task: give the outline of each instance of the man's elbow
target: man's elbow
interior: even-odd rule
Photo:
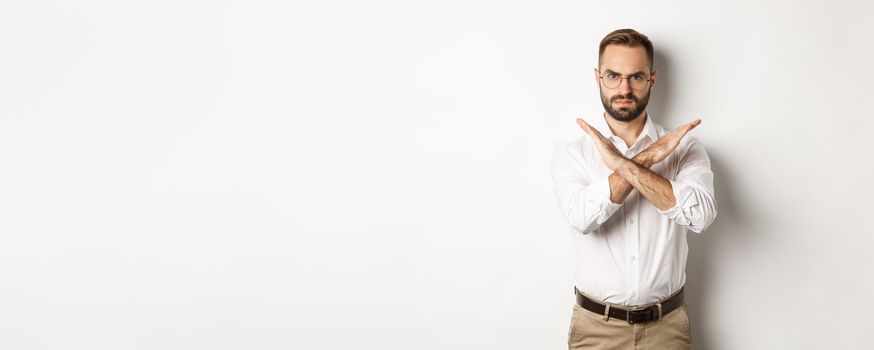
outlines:
[[[587,235],[597,230],[600,226],[599,224],[593,222],[593,223],[576,230],[580,233],[584,235]]]
[[[691,224],[687,228],[691,231],[698,234],[703,234],[712,224],[715,220],[717,213],[714,205],[712,208],[704,213],[699,220],[691,220]]]
[[[596,220],[590,220],[587,222],[584,220],[576,220],[572,217],[569,216],[567,220],[570,227],[576,232],[585,235],[587,235],[596,230],[600,227]]]

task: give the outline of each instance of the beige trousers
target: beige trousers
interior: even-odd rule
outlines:
[[[692,349],[691,329],[686,300],[681,305],[658,320],[637,324],[630,324],[624,320],[613,318],[605,321],[605,316],[597,314],[574,304],[568,338],[569,350],[586,349],[621,349],[626,350],[653,349]]]

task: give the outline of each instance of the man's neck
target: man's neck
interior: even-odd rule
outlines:
[[[608,125],[613,133],[624,141],[627,147],[631,147],[637,139],[640,134],[643,130],[646,122],[646,118],[648,118],[648,114],[645,110],[641,116],[629,122],[623,122],[615,119],[608,115],[606,110],[603,115]]]

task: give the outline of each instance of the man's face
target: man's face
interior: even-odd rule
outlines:
[[[601,66],[595,70],[595,79],[599,87],[601,100],[606,112],[618,121],[628,122],[634,120],[642,114],[648,103],[652,87],[655,83],[656,75],[655,71],[650,72],[649,67],[650,63],[646,51],[643,47],[629,47],[617,45],[609,45],[605,49],[601,59]],[[618,87],[611,89],[602,84],[600,76],[612,74],[624,77],[629,77],[636,74],[642,75],[644,80],[649,78],[653,80],[646,84],[642,90],[634,90],[629,79],[622,79]]]

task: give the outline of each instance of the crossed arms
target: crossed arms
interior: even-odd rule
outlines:
[[[552,164],[552,173],[555,186],[554,191],[562,214],[571,227],[585,235],[597,229],[616,212],[633,189],[637,189],[644,197],[655,205],[659,213],[696,233],[703,233],[715,219],[717,210],[713,187],[713,177],[708,156],[698,139],[691,135],[679,148],[680,140],[690,128],[688,124],[665,136],[630,160],[620,155],[614,159],[611,155],[602,158],[614,172],[606,178],[590,178],[580,163],[582,159],[579,150],[566,143],[557,143]],[[667,179],[649,169],[672,153],[676,147],[679,158],[677,175],[674,180]],[[592,141],[598,143],[597,137],[601,135],[592,129],[597,134],[592,135]],[[606,146],[598,145],[602,154],[611,150],[601,150]]]

